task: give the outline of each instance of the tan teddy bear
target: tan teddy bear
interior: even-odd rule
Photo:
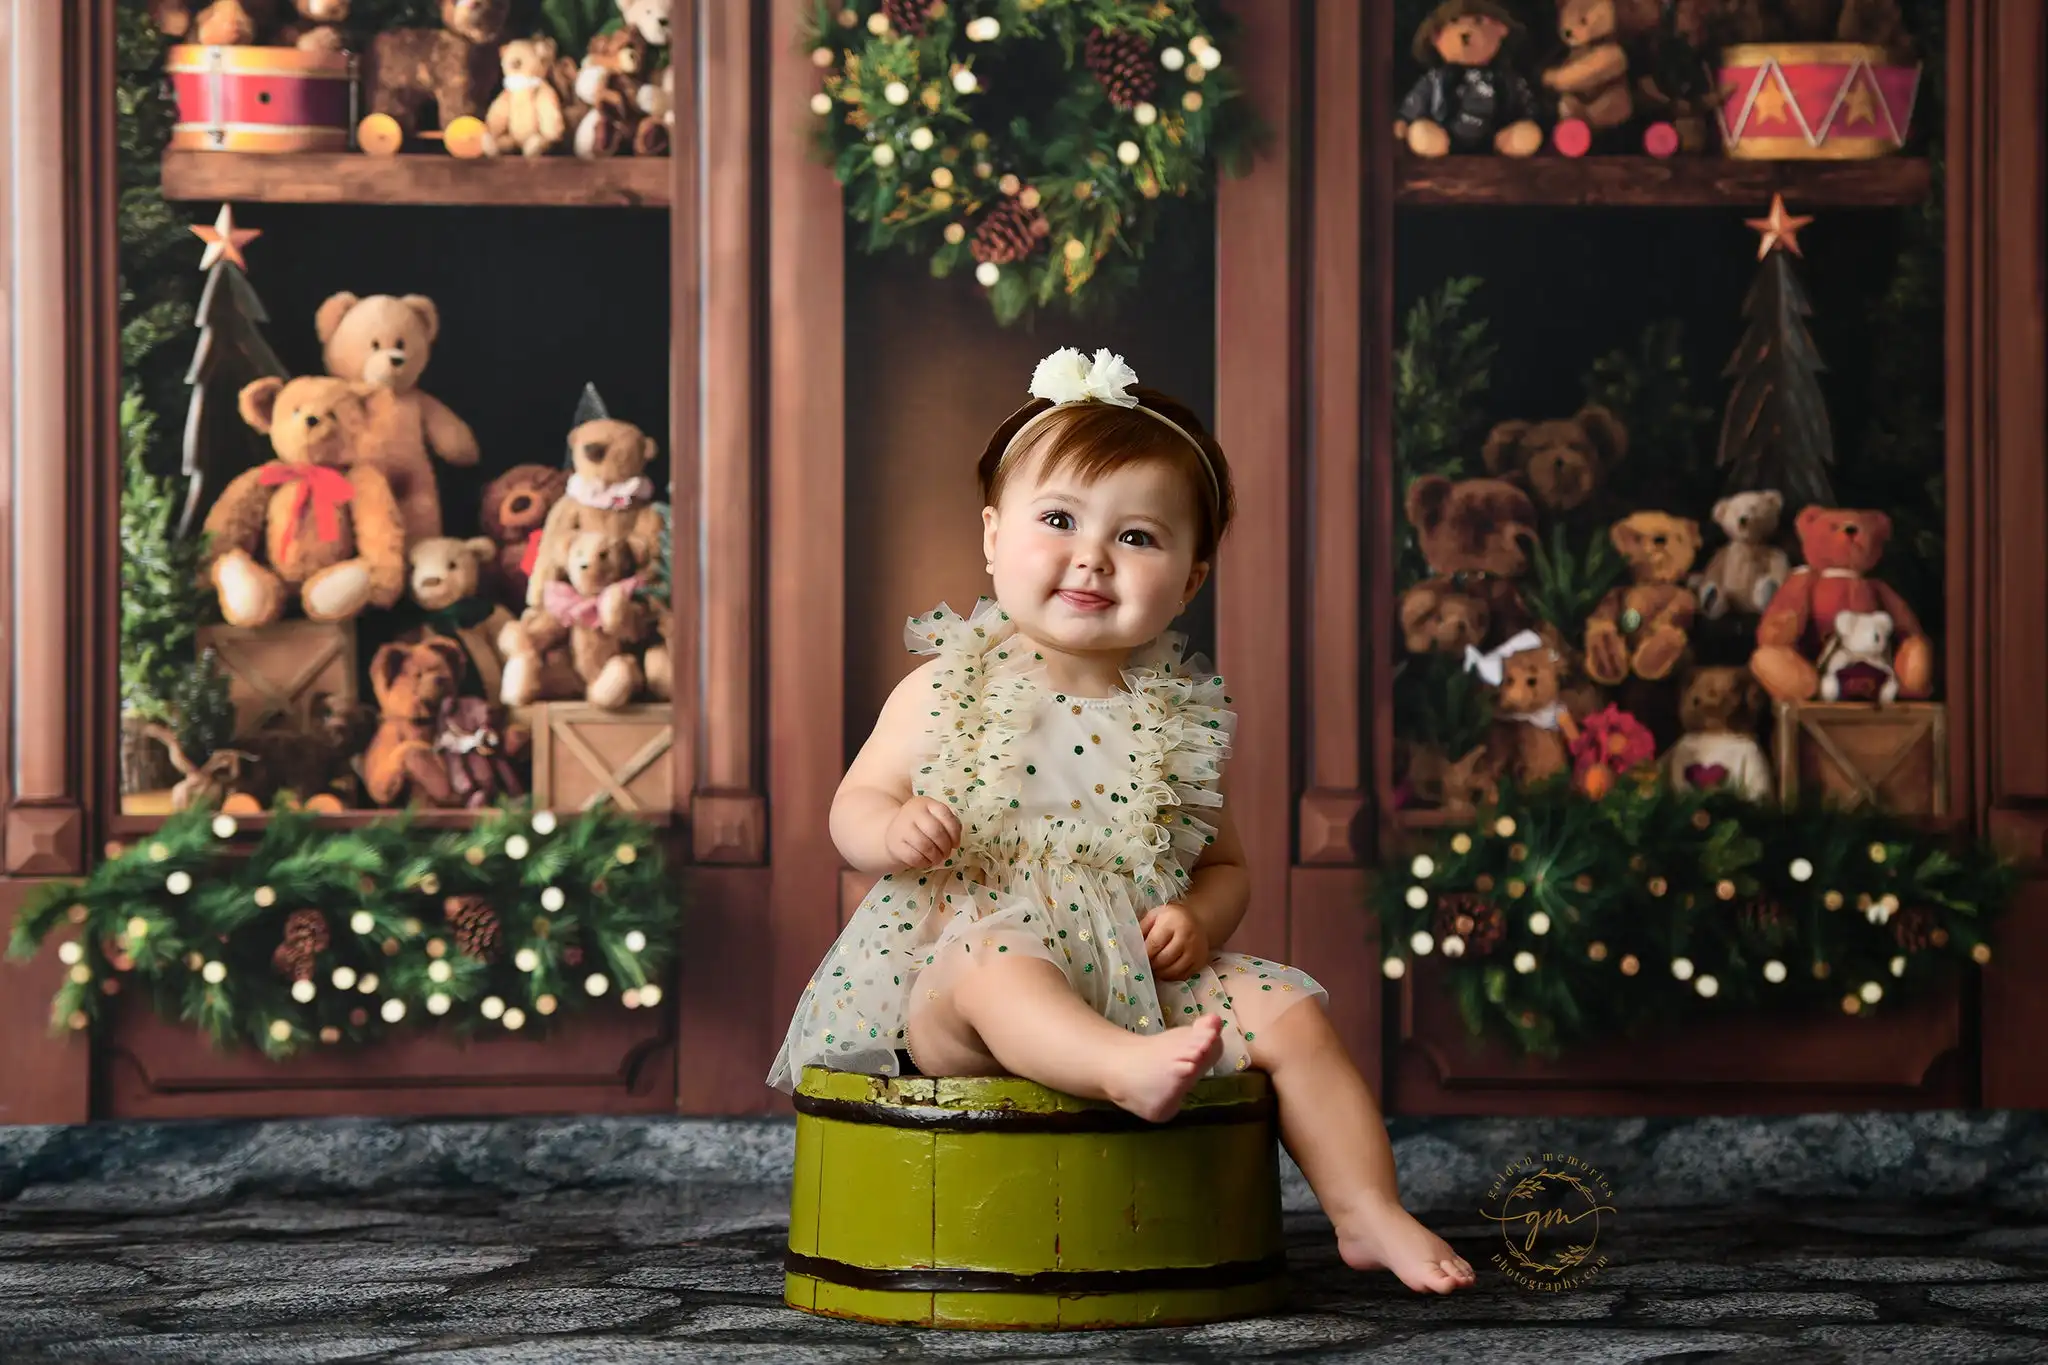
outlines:
[[[494,155],[515,149],[527,157],[542,156],[563,140],[567,129],[561,100],[550,79],[558,51],[552,38],[515,39],[501,46],[502,88],[487,111],[486,124],[490,137],[486,151]]]
[[[1699,600],[1702,616],[1717,620],[1731,610],[1751,615],[1764,612],[1776,590],[1788,580],[1791,568],[1788,554],[1772,543],[1778,527],[1784,497],[1774,489],[1733,494],[1716,502],[1711,516],[1730,542],[1715,552],[1704,571],[1688,581]]]
[[[481,453],[470,427],[447,406],[418,387],[440,328],[437,307],[423,295],[361,297],[342,291],[322,302],[314,319],[328,373],[344,379],[388,388],[398,401],[380,406],[362,458],[384,472],[399,503],[409,543],[442,535],[441,507],[428,452],[455,466],[475,465]]]
[[[261,626],[280,620],[295,590],[308,619],[328,621],[352,618],[371,602],[387,608],[396,602],[404,586],[403,531],[392,489],[378,468],[354,459],[375,419],[366,409],[389,401],[389,394],[324,375],[289,380],[269,376],[249,383],[239,394],[239,411],[250,426],[269,435],[278,459],[247,471],[226,485],[203,524],[209,538],[206,577],[218,593],[223,617],[233,626]]]
[[[543,656],[567,638],[575,670],[585,685],[585,700],[604,709],[617,709],[630,703],[646,683],[646,671],[636,648],[656,635],[655,613],[634,595],[641,560],[627,536],[614,530],[594,529],[577,533],[563,557],[563,574],[547,583],[542,612],[506,630],[501,638],[507,654],[501,697],[507,705],[524,706],[536,700]],[[667,672],[665,644],[647,644],[647,653],[661,652],[663,673]]]
[[[457,640],[463,647],[486,696],[495,697],[500,692],[503,663],[497,643],[505,627],[515,621],[510,611],[494,602],[484,593],[484,577],[497,558],[497,544],[486,536],[462,540],[438,537],[411,544],[407,553],[411,596],[437,634]]]
[[[564,496],[549,510],[528,582],[529,617],[542,606],[547,584],[564,576],[568,545],[584,530],[605,530],[628,538],[636,563],[650,563],[659,549],[662,526],[660,511],[654,506],[654,485],[644,472],[659,453],[655,441],[630,422],[606,417],[580,423],[568,437],[573,470]]]

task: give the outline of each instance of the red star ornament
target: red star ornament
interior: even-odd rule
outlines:
[[[202,272],[210,270],[216,262],[224,258],[246,272],[247,264],[240,248],[261,235],[261,230],[235,228],[231,205],[223,203],[213,226],[192,225],[191,231],[207,245],[199,267]]]
[[[1797,256],[1803,256],[1796,238],[1797,231],[1813,221],[1812,216],[1793,216],[1786,213],[1781,195],[1774,193],[1769,215],[1764,219],[1745,220],[1746,224],[1762,234],[1758,250],[1758,260],[1764,260],[1773,249],[1782,248]]]

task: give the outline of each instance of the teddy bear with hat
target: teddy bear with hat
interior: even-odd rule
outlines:
[[[1418,156],[1437,157],[1450,153],[1494,151],[1516,157],[1533,155],[1543,144],[1543,133],[1536,121],[1537,102],[1530,84],[1505,57],[1505,49],[1524,34],[1523,26],[1495,0],[1443,0],[1420,25],[1412,42],[1415,59],[1428,68],[1399,105],[1393,134]]]

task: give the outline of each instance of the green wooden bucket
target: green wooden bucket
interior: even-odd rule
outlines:
[[[808,1067],[794,1096],[798,1117],[785,1290],[788,1305],[811,1313],[885,1323],[992,1329],[1102,1328],[1207,1322],[1273,1311],[1286,1293],[1274,1106],[1266,1075],[1253,1071],[1199,1082],[1179,1116],[1165,1124],[1150,1124],[1107,1103],[1082,1100],[1015,1078],[887,1078]]]

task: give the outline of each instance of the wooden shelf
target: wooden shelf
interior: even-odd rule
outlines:
[[[471,160],[433,153],[381,157],[358,153],[263,154],[168,150],[162,160],[162,191],[166,200],[399,205],[666,208],[671,200],[672,161],[667,157],[617,157],[588,162],[568,155]]]
[[[469,828],[497,817],[498,810],[441,809],[422,807],[414,811],[414,824],[420,828],[443,830]],[[110,837],[125,840],[152,834],[167,822],[166,815],[125,812],[108,818],[106,831]],[[339,830],[356,829],[399,816],[402,812],[396,809],[355,809],[328,814],[317,817],[317,828]],[[258,835],[269,826],[270,817],[267,813],[237,816],[238,839]],[[640,823],[659,828],[673,824],[673,813],[666,811],[642,811],[633,815]]]
[[[1742,162],[1717,155],[1676,156],[1665,159],[1642,156],[1592,156],[1574,159],[1548,154],[1526,159],[1474,155],[1427,159],[1400,152],[1395,165],[1396,202],[1417,207],[1737,207],[1764,211],[1775,192],[1783,195],[1794,212],[1820,207],[1875,207],[1908,205],[1921,201],[1930,191],[1930,170],[1925,158],[1899,156],[1857,161]]]

